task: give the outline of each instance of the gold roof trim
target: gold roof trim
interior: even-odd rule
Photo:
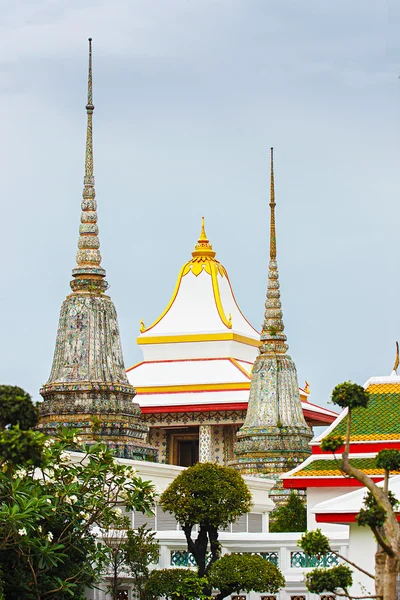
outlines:
[[[232,329],[232,314],[226,315],[223,307],[218,280],[218,274],[222,277],[226,277],[229,284],[229,278],[226,270],[215,257],[216,253],[213,249],[205,231],[204,217],[202,217],[201,230],[200,234],[192,254],[192,259],[186,263],[181,269],[171,298],[167,306],[158,318],[154,321],[152,325],[146,328],[142,319],[140,322],[140,333],[145,333],[150,330],[158,324],[170,310],[176,299],[181,284],[182,278],[190,272],[197,277],[203,270],[211,276],[215,304],[220,318],[222,322],[228,329]]]

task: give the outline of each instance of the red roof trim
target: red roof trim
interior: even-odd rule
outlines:
[[[309,487],[362,487],[362,484],[357,480],[353,478],[337,477],[300,477],[296,478],[291,478],[283,479],[283,485],[285,489],[305,489]],[[383,480],[383,476],[371,476],[374,482],[378,482]]]
[[[169,359],[146,361],[142,361],[125,370],[128,372],[144,364],[153,364],[172,363],[191,362],[214,361],[218,361],[225,360],[230,361],[231,358],[239,362],[243,362],[250,365],[254,363],[233,357],[225,356],[227,357],[215,357],[199,358],[177,359]]]
[[[364,442],[360,441],[350,442],[350,453],[372,453],[381,451],[383,448],[400,449],[400,441],[384,440],[376,440],[372,441],[366,441]],[[328,452],[323,452],[319,446],[312,446],[312,454],[322,454],[326,455],[331,453]],[[337,452],[340,454],[345,450],[343,445]]]
[[[233,403],[211,404],[198,405],[194,404],[189,405],[167,406],[150,406],[152,407],[141,406],[141,410],[143,414],[172,413],[201,412],[211,412],[223,410],[247,411],[247,402],[243,403]]]
[[[303,413],[305,417],[310,419],[317,420],[320,422],[325,423],[331,424],[336,419],[336,415],[328,415],[318,412],[314,412],[311,408],[311,410],[307,408],[303,407]]]
[[[335,523],[339,524],[344,523],[355,523],[355,518],[358,513],[348,513],[320,513],[315,515],[316,521],[319,523]],[[400,514],[396,514],[397,521],[400,521]]]

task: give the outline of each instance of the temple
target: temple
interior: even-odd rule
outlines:
[[[352,417],[349,456],[351,464],[362,470],[376,482],[383,481],[384,471],[376,465],[376,454],[383,449],[400,449],[400,378],[394,370],[390,376],[371,377],[364,386],[371,395],[367,408],[356,408],[352,410]],[[305,462],[283,475],[284,487],[290,489],[307,490],[309,512],[316,503],[359,488],[361,484],[355,479],[344,474],[340,468],[340,458],[344,448],[339,448],[335,454],[321,450],[321,441],[329,434],[345,436],[347,408],[337,418],[329,428],[311,442],[312,453]],[[329,515],[317,518],[316,522],[329,523]]]
[[[101,264],[94,182],[92,122],[94,108],[92,96],[92,46],[89,38],[89,58],[86,149],[84,185],[76,267],[72,271],[73,279],[70,284],[72,292],[65,300],[61,309],[53,362],[49,379],[40,391],[44,401],[40,406],[41,416],[40,428],[46,433],[54,435],[57,429],[63,426],[78,428],[80,440],[87,442],[102,440],[113,449],[116,455],[131,458],[156,460],[156,450],[146,442],[148,428],[144,421],[138,404],[133,402],[135,391],[128,381],[125,370],[116,311],[111,298],[105,294],[108,284],[105,279],[106,273]]]
[[[141,321],[141,332],[137,341],[143,353],[143,361],[128,369],[128,379],[137,391],[137,399],[150,430],[150,442],[158,448],[160,462],[189,467],[192,463],[211,461],[226,465],[235,460],[234,447],[237,432],[245,421],[252,375],[252,367],[259,351],[260,335],[245,318],[236,301],[226,268],[216,259],[216,254],[206,234],[203,217],[200,235],[191,258],[181,269],[170,301],[157,320],[147,328]],[[296,378],[291,378],[298,388],[291,393],[297,402],[295,416],[305,432],[307,443],[311,436],[309,427],[316,425],[329,425],[338,414],[308,402],[309,387],[299,390]],[[288,413],[283,419],[292,417]]]

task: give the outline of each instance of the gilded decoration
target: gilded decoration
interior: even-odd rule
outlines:
[[[119,456],[138,459],[156,460],[158,451],[147,442],[148,429],[138,405],[132,401],[136,393],[128,381],[125,370],[116,310],[110,297],[104,294],[109,285],[105,279],[106,271],[101,267],[94,183],[92,121],[94,108],[92,96],[92,47],[89,39],[89,63],[85,168],[81,221],[78,244],[77,265],[72,271],[73,279],[70,284],[73,292],[66,299],[61,308],[53,362],[49,380],[40,391],[44,401],[40,406],[41,418],[39,428],[49,435],[55,435],[60,427],[70,427],[78,430],[79,439],[86,442],[103,441]]]
[[[228,329],[232,329],[232,314],[226,315],[223,307],[218,280],[218,276],[226,277],[229,282],[227,271],[223,266],[215,257],[216,253],[207,237],[205,230],[204,217],[202,217],[201,232],[192,254],[192,259],[181,268],[175,288],[172,297],[165,310],[151,326],[146,328],[142,319],[140,322],[140,332],[143,333],[147,332],[157,325],[169,311],[174,303],[178,294],[181,285],[182,279],[190,273],[197,277],[203,272],[207,273],[211,278],[213,288],[215,304],[220,318],[222,322]]]

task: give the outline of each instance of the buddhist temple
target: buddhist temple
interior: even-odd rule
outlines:
[[[85,171],[77,256],[77,265],[72,272],[73,279],[70,284],[72,292],[62,304],[53,363],[49,379],[40,391],[44,401],[40,406],[41,414],[40,428],[48,434],[53,434],[62,426],[77,428],[81,439],[87,442],[98,440],[106,442],[118,456],[140,459],[156,460],[156,450],[146,443],[148,428],[144,421],[138,404],[134,403],[135,390],[128,382],[125,370],[116,311],[111,298],[105,294],[108,284],[105,279],[106,273],[101,264],[94,183],[92,121],[94,108],[92,96],[92,46],[89,38],[89,61]]]
[[[384,474],[383,469],[379,469],[376,464],[376,454],[383,449],[400,449],[400,378],[395,371],[389,376],[371,377],[364,386],[370,394],[370,399],[366,408],[356,408],[352,410],[352,414],[349,459],[354,466],[362,470],[376,482],[383,480]],[[342,435],[345,439],[347,410],[346,408],[325,431],[311,442],[312,454],[305,462],[287,473],[283,476],[284,486],[289,489],[313,489],[316,501],[327,499],[327,494],[331,489],[332,497],[338,495],[341,487],[343,493],[362,486],[358,481],[344,474],[340,469],[340,459],[344,448],[339,448],[335,454],[321,450],[321,442],[328,434]],[[319,488],[324,492],[323,496],[318,492]]]
[[[270,255],[267,296],[263,326],[260,338],[261,343],[258,355],[255,360],[252,371],[249,401],[245,422],[236,435],[238,439],[234,448],[236,459],[233,464],[243,474],[265,475],[278,479],[280,474],[303,461],[310,454],[309,443],[313,435],[305,419],[302,408],[295,364],[291,357],[287,354],[288,346],[286,342],[281,305],[278,269],[276,260],[275,195],[273,149],[271,150],[270,221]],[[286,494],[277,485],[272,492],[276,500]]]
[[[237,432],[245,420],[248,403],[253,364],[260,347],[260,334],[245,318],[236,301],[227,271],[216,257],[216,253],[205,232],[204,219],[202,219],[201,231],[190,260],[181,268],[171,299],[165,309],[154,323],[147,327],[141,321],[141,331],[137,341],[143,353],[143,361],[128,369],[128,379],[137,391],[137,399],[150,430],[150,443],[158,448],[160,462],[184,466],[200,461],[212,461],[226,465],[234,459],[233,450]],[[297,391],[300,415],[310,426],[330,424],[338,415],[334,412],[312,404],[308,401],[309,389],[307,384],[304,389]]]

